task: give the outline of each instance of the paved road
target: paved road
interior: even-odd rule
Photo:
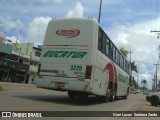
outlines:
[[[79,101],[75,100],[69,100],[66,92],[61,92],[43,89],[37,88],[36,89],[35,85],[25,84],[4,83],[0,83],[0,86],[4,87],[7,91],[0,92],[0,111],[148,111],[146,110],[155,111],[160,111],[160,108],[151,106],[150,103],[145,100],[145,95],[141,94],[134,95],[130,95],[127,100],[120,99],[116,101],[107,103],[103,103],[93,96],[90,97],[86,100]],[[107,120],[110,119],[123,120],[124,118],[123,119],[119,117],[111,118],[107,117]],[[100,120],[102,119],[106,120],[106,118],[102,117],[96,117],[93,119]],[[87,118],[76,118],[76,119],[80,120],[84,119],[88,120],[93,118],[89,117]],[[125,117],[125,119],[135,119],[132,117]],[[65,118],[60,118],[59,119],[58,117],[53,119],[62,120]],[[64,120],[71,120],[69,117]],[[46,118],[47,120],[49,119],[53,120],[52,118]],[[157,119],[159,118],[155,118],[153,119]],[[141,119],[142,120],[142,116]]]

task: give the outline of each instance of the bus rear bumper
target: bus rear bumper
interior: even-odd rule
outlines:
[[[54,77],[56,78],[37,78],[36,81],[36,86],[39,88],[51,89],[61,91],[76,91],[89,92],[89,94],[92,90],[90,86],[90,84],[89,80],[84,81],[80,81],[75,78],[60,78],[56,77],[58,78]]]

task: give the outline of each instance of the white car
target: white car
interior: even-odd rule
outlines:
[[[156,106],[160,105],[160,92],[148,92],[146,98],[146,100],[150,102],[152,106]]]
[[[140,90],[138,89],[134,89],[129,92],[132,94],[138,94],[136,93],[140,94]]]

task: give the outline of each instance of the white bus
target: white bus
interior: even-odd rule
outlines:
[[[68,96],[71,98],[82,97],[86,97],[89,95],[94,95],[99,96],[106,102],[110,101],[114,101],[117,96],[122,96],[126,99],[129,92],[129,81],[131,72],[130,65],[117,48],[100,26],[98,22],[94,19],[90,18],[65,18],[63,19],[54,19],[49,22],[45,36],[43,46],[42,53],[40,61],[41,65],[38,72],[39,76],[37,80],[36,86],[40,88],[50,89],[54,90],[63,91],[68,91]]]

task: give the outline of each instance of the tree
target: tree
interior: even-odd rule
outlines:
[[[127,58],[127,56],[129,52],[128,51],[124,49],[124,47],[123,47],[121,48],[120,49],[121,54],[122,53],[125,58]]]
[[[142,81],[143,85],[143,90],[147,88],[146,87],[147,81],[145,79]]]
[[[135,61],[131,62],[130,60],[131,70],[136,72],[137,73],[138,73],[137,64],[136,66]]]

